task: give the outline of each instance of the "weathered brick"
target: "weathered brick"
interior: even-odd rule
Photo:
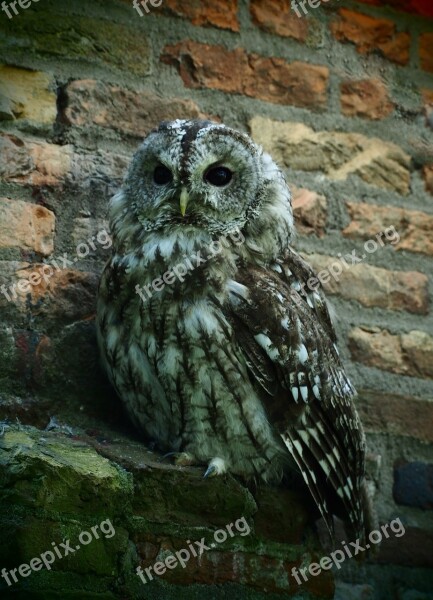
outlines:
[[[396,191],[402,194],[408,194],[410,183],[410,157],[397,145],[375,138],[369,138],[360,134],[322,131],[316,132],[302,123],[274,121],[257,115],[250,122],[251,133],[255,141],[260,144],[282,164],[291,170],[322,171],[330,178],[336,180],[344,180],[350,175],[356,175],[371,185]]]
[[[0,70],[0,120],[28,119],[42,123],[54,123],[56,116],[56,95],[53,90],[53,82],[50,76],[41,72],[22,69],[1,65]]]
[[[396,27],[393,21],[386,19],[379,19],[357,12],[342,7],[339,11],[339,18],[331,23],[331,30],[336,39],[340,41],[354,43],[359,53],[363,54],[378,51],[386,58],[400,65],[405,65],[409,62],[410,36],[407,32],[397,32]]]
[[[16,288],[16,294],[11,293],[13,290],[12,285],[17,283],[17,272],[27,267],[29,263],[20,261],[0,260],[0,306],[2,310],[2,315],[5,321],[6,308],[12,308],[10,303],[14,303],[14,308],[18,308],[21,312],[25,310],[25,294]]]
[[[164,574],[164,581],[181,585],[190,585],[194,583],[205,585],[219,585],[239,581],[239,572],[241,572],[242,583],[260,590],[266,590],[267,594],[284,593],[291,596],[292,589],[312,600],[333,598],[334,586],[330,571],[322,571],[317,577],[311,577],[299,586],[291,573],[293,568],[302,566],[302,561],[291,558],[277,558],[263,554],[259,556],[251,552],[228,552],[223,549],[210,550],[201,555],[199,562],[197,559],[188,561],[183,569],[167,570]],[[141,566],[143,570],[156,562],[169,553],[174,553],[179,549],[187,547],[185,540],[171,539],[160,535],[157,537],[147,533],[134,535],[133,540],[137,549]],[[320,560],[317,555],[310,554],[309,558],[312,562]]]
[[[71,168],[72,146],[67,145],[61,146],[40,141],[30,141],[14,135],[0,133],[0,149],[3,159],[0,163],[0,176],[6,181],[21,183],[26,183],[37,186],[49,185],[54,186],[59,185]]]
[[[343,81],[340,87],[340,97],[342,112],[347,116],[357,116],[369,118],[374,120],[381,119],[391,114],[394,108],[394,104],[390,100],[387,88],[381,80],[372,78],[356,81]]]
[[[429,32],[420,35],[419,42],[419,48],[421,68],[426,71],[433,73],[433,32]]]
[[[410,369],[412,374],[417,374],[420,376],[433,378],[433,338],[426,333],[421,331],[412,331],[407,334],[401,334],[401,345],[404,358]]]
[[[191,100],[163,98],[149,92],[137,92],[93,80],[77,80],[68,84],[64,91],[66,102],[66,107],[63,113],[63,121],[70,125],[81,127],[87,127],[91,125],[115,129],[139,138],[143,137],[162,120],[173,120],[177,118],[199,118],[205,116],[200,111],[198,106]]]
[[[42,206],[21,201],[4,198],[0,198],[0,248],[16,248],[26,251],[33,251],[44,256],[48,256],[53,252],[54,244],[55,216],[53,212]]]
[[[406,334],[392,334],[388,331],[377,328],[356,327],[349,333],[349,346],[353,359],[369,366],[393,372],[399,374],[427,378],[433,378],[433,338],[423,331],[412,331]]]
[[[93,69],[103,67],[113,70],[120,74],[128,73],[138,76],[150,75],[152,53],[150,45],[143,30],[133,25],[132,21],[127,25],[111,22],[105,19],[95,19],[78,15],[56,14],[52,4],[39,3],[36,10],[26,11],[24,15],[11,19],[0,18],[0,55],[8,58],[8,63],[27,64],[30,56],[33,64],[37,61],[45,62],[48,56],[55,60],[63,60],[87,65]]]
[[[423,101],[426,105],[430,105],[433,106],[433,90],[425,88],[424,88],[420,90]]]
[[[72,238],[79,254],[87,253],[83,246],[78,246],[84,243],[87,247],[88,255],[93,256],[99,251],[104,254],[111,245],[110,243],[108,222],[107,219],[93,218],[90,213],[85,216],[81,216],[74,218],[74,226],[72,232]]]
[[[56,323],[70,323],[80,320],[86,320],[94,316],[96,308],[96,297],[99,278],[96,273],[79,271],[71,268],[55,270],[53,274],[46,282],[41,275],[40,285],[31,286],[32,301],[39,302],[38,316],[52,320]],[[36,270],[33,266],[16,274],[20,277],[25,277],[42,270],[40,264]]]
[[[358,264],[352,265],[348,268],[336,257],[308,253],[305,257],[317,272],[324,270],[329,272],[330,276],[323,283],[325,291],[329,294],[338,295],[347,300],[355,300],[367,307],[378,307],[393,310],[405,310],[418,314],[427,314],[429,310],[429,300],[428,277],[418,272],[393,271],[366,264]]]
[[[299,18],[293,11],[291,4],[291,0],[251,0],[250,11],[253,23],[265,31],[285,37],[290,37],[302,42],[307,39],[309,27],[309,22],[308,18]]]
[[[423,174],[425,182],[426,190],[433,194],[433,164],[431,165],[427,165],[423,167]]]
[[[292,193],[292,204],[296,227],[297,231],[302,234],[309,234],[314,233],[320,237],[324,235],[327,216],[327,202],[325,197],[313,191],[307,189],[290,186]]]
[[[161,57],[162,62],[176,66],[185,85],[191,88],[212,88],[226,92],[240,94],[278,104],[285,104],[311,108],[323,108],[327,102],[327,90],[329,71],[328,67],[307,64],[298,61],[290,63],[279,57],[265,57],[254,54],[248,54],[241,47],[231,51],[221,46],[214,46],[191,41],[183,41],[175,45],[166,46]]]
[[[347,202],[347,207],[352,221],[343,231],[343,235],[349,238],[355,239],[359,238],[366,239],[374,237],[378,232],[390,227],[394,227],[400,239],[394,245],[395,250],[402,250],[433,255],[433,216],[426,213],[389,206],[381,206],[372,204]]]
[[[24,137],[0,133],[0,150],[4,158],[0,163],[0,175],[5,181],[31,185],[36,187],[45,186],[61,186],[67,182],[72,185],[79,186],[83,189],[89,186],[91,182],[104,182],[108,185],[121,183],[122,177],[129,161],[129,157],[124,155],[110,153],[101,149],[94,153],[84,152],[75,152],[72,145],[65,145],[61,146],[40,141],[34,141]]]
[[[392,435],[407,436],[429,443],[433,443],[433,429],[430,425],[433,421],[433,400],[421,399],[393,394],[386,394],[371,390],[359,390],[359,395],[357,399],[357,405],[363,425],[367,431],[383,433],[388,433]]]
[[[81,271],[69,267],[62,268],[63,262],[54,258],[45,264],[7,261],[0,261],[0,280],[3,284],[0,288],[0,306],[6,306],[6,303],[12,303],[20,312],[27,312],[30,300],[31,305],[37,308],[37,316],[40,324],[41,319],[52,321],[58,327],[60,323],[65,324],[88,319],[95,314],[95,302],[99,277],[96,273]]]
[[[115,154],[104,150],[99,150],[94,153],[89,152],[73,153],[71,170],[67,177],[68,183],[81,190],[97,185],[107,193],[108,197],[114,193],[117,187],[121,185],[123,177],[130,162],[131,156],[118,153]]]
[[[394,466],[394,477],[393,494],[395,502],[398,504],[415,507],[423,509],[433,509],[433,464],[429,464],[418,461],[414,462],[398,461]]]
[[[426,118],[426,126],[433,130],[433,90],[427,89],[422,89],[420,90],[423,103],[423,108],[422,106],[423,113]]]

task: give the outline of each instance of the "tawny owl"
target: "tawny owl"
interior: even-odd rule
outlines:
[[[162,451],[177,453],[193,463],[207,465],[206,475],[229,472],[249,480],[257,478],[278,483],[288,470],[298,469],[330,530],[335,506],[341,510],[359,537],[364,531],[364,434],[353,402],[354,390],[340,362],[333,327],[323,294],[309,265],[290,247],[294,230],[290,192],[280,168],[246,135],[210,121],[177,120],[163,123],[148,135],[134,157],[123,188],[111,201],[110,214],[113,252],[101,279],[98,306],[98,338],[106,371],[134,422]]]

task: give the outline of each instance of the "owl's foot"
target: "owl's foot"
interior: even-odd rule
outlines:
[[[223,459],[219,458],[213,458],[210,462],[206,471],[203,476],[204,478],[211,477],[224,474],[227,470],[226,464]]]
[[[186,452],[171,452],[164,455],[160,458],[160,463],[167,458],[173,457],[173,463],[177,466],[189,466],[197,464],[197,460],[190,454]]]

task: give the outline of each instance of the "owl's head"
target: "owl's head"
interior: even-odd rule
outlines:
[[[147,136],[135,155],[128,173],[123,194],[123,206],[127,206],[144,231],[169,231],[200,228],[212,234],[222,234],[234,229],[262,230],[264,226],[272,227],[272,220],[282,219],[289,231],[293,224],[289,191],[280,170],[268,155],[245,134],[218,123],[198,120],[177,120],[170,122],[163,122]]]

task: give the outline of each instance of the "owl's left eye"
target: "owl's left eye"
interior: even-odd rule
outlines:
[[[206,181],[212,185],[220,187],[226,185],[231,181],[233,174],[231,170],[226,167],[221,166],[217,166],[210,169],[205,173],[204,178]]]
[[[153,174],[153,178],[154,182],[158,185],[163,185],[169,183],[173,178],[172,172],[164,165],[160,164],[155,167]]]

